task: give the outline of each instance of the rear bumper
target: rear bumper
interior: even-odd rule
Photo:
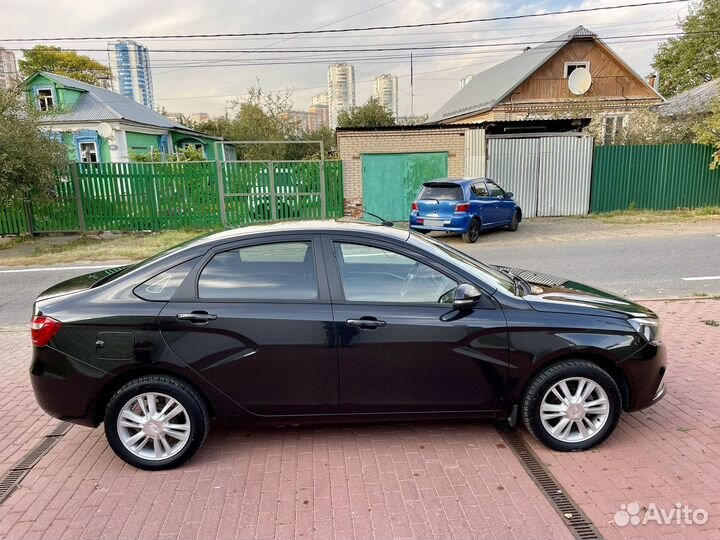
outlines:
[[[654,344],[648,343],[635,354],[619,364],[629,383],[629,396],[628,411],[636,411],[649,407],[664,397],[666,393],[665,378],[667,364],[666,353],[666,347],[664,343]]]
[[[467,214],[455,215],[448,217],[437,217],[419,216],[411,213],[409,222],[410,228],[414,230],[431,231],[440,231],[462,233],[467,232],[471,217]],[[442,220],[443,225],[439,226],[429,226],[425,224],[425,219],[438,220]]]
[[[97,425],[93,409],[93,404],[101,389],[112,376],[101,370],[64,354],[50,347],[37,348],[33,346],[33,356],[30,372],[30,378],[37,402],[46,413],[62,420],[93,427]]]

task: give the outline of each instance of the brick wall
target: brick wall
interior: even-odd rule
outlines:
[[[465,127],[456,129],[447,129],[368,131],[337,131],[338,153],[343,162],[343,176],[345,205],[362,206],[363,199],[361,154],[382,153],[448,152],[448,175],[461,177],[465,175]]]

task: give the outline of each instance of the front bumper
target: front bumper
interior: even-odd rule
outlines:
[[[664,397],[667,391],[665,383],[665,377],[667,364],[665,343],[658,344],[648,343],[630,357],[622,361],[619,365],[627,379],[629,388],[629,401],[627,405],[627,412],[640,410],[651,406]]]
[[[30,378],[37,402],[46,413],[62,420],[93,427],[97,425],[93,409],[93,405],[102,388],[112,376],[104,371],[62,353],[50,347],[37,348],[33,346],[33,356],[30,372]]]
[[[461,233],[467,232],[471,217],[467,214],[454,215],[449,217],[419,216],[411,213],[409,222],[410,228],[414,230],[429,231],[439,231]],[[427,225],[424,220],[438,220],[442,221],[442,225]]]

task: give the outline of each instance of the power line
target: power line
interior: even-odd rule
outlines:
[[[302,53],[329,54],[363,52],[388,52],[479,48],[538,45],[557,43],[564,43],[568,39],[556,39],[552,40],[542,40],[507,42],[478,42],[444,45],[423,45],[394,47],[371,47],[355,46],[351,48],[306,48],[265,50],[261,49],[154,49],[153,53],[225,54],[234,53],[275,54],[291,54]],[[602,37],[605,41],[613,40],[651,38],[662,38],[686,35],[719,34],[720,30],[686,31],[639,34],[631,34]],[[97,52],[104,51],[104,49],[64,49],[60,51],[43,51],[53,53],[58,53],[70,51],[79,52]]]
[[[187,39],[210,38],[240,37],[279,36],[308,35],[313,34],[330,34],[384,30],[436,27],[485,22],[493,22],[579,13],[584,13],[640,7],[663,5],[686,2],[690,0],[658,0],[632,4],[625,4],[610,6],[601,6],[560,11],[553,11],[542,13],[501,16],[451,21],[444,21],[424,23],[347,28],[341,29],[326,29],[262,32],[224,33],[189,34],[143,35],[130,36],[126,35],[106,36],[76,36],[33,38],[0,38],[0,42],[66,41],[107,40],[118,40],[129,39],[133,40],[162,39]]]

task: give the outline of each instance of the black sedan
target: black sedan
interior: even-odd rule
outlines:
[[[555,450],[585,450],[603,441],[613,430],[622,412],[648,407],[664,395],[665,351],[659,340],[659,323],[654,313],[640,305],[585,285],[527,271],[486,265],[436,240],[389,227],[337,222],[303,222],[243,228],[199,238],[136,265],[80,276],[47,289],[35,302],[32,321],[33,358],[30,375],[38,402],[51,415],[89,427],[104,422],[108,443],[123,460],[142,469],[161,469],[176,466],[191,457],[204,442],[212,418],[246,425],[420,419],[494,419],[514,424],[520,418],[534,436]]]

